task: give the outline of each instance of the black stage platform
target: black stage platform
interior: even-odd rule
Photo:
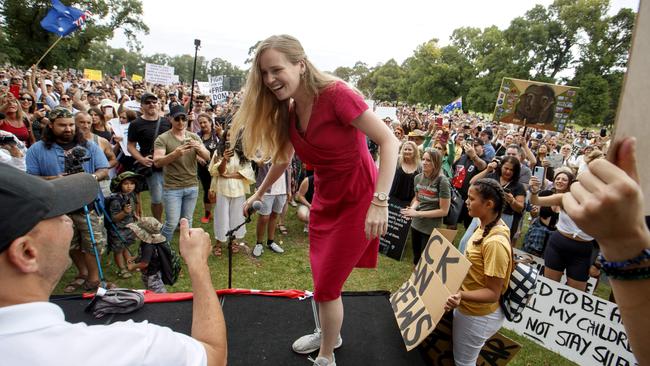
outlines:
[[[254,295],[223,295],[223,309],[227,325],[228,339],[228,365],[310,365],[307,356],[295,354],[291,349],[292,342],[299,337],[314,330],[315,326],[311,301]],[[387,292],[359,293],[343,293],[345,317],[342,330],[343,346],[335,352],[337,365],[426,365],[419,350],[406,351],[389,302]],[[178,332],[189,334],[191,327],[191,301],[160,303],[149,303],[135,313],[124,315],[110,315],[100,319],[96,319],[83,311],[89,301],[79,298],[52,297],[51,301],[62,307],[68,321],[92,324],[108,324],[129,319],[136,321],[147,320],[152,323],[167,326]]]

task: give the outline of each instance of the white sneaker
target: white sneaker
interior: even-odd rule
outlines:
[[[321,341],[321,334],[320,330],[316,329],[314,333],[303,336],[298,339],[293,343],[292,348],[294,352],[301,354],[309,354],[319,349]],[[334,348],[336,349],[342,346],[342,339],[339,333],[337,340]]]
[[[320,356],[315,359],[315,360],[310,357],[308,358],[309,360],[314,362],[312,366],[336,366],[335,358],[333,354],[332,357],[332,361],[330,361],[325,357]]]
[[[263,246],[261,243],[257,243],[254,248],[252,252],[253,256],[258,257],[260,257],[264,251]]]
[[[309,231],[307,223],[306,225],[305,223],[303,231],[304,233],[308,233]]]
[[[284,249],[283,249],[275,242],[271,242],[273,243],[269,244],[269,248],[276,253],[280,253],[278,254],[284,253]]]

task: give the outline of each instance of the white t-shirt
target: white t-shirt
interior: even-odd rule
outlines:
[[[278,195],[287,194],[286,176],[287,172],[285,171],[281,177],[279,178],[272,184],[270,192],[270,193],[267,194],[274,195]]]
[[[46,302],[35,302],[4,307],[0,307],[0,355],[2,355],[2,364],[11,365],[63,365],[109,365],[114,366],[129,365],[207,365],[207,357],[205,349],[201,343],[186,335],[173,331],[169,328],[143,322],[137,323],[132,321],[118,322],[108,325],[95,325],[89,326],[84,323],[70,323],[65,321],[63,311],[57,305]]]

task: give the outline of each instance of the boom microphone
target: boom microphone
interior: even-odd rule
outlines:
[[[247,216],[250,217],[253,213],[257,212],[263,208],[263,205],[261,201],[255,200],[252,204],[248,209],[247,212]]]

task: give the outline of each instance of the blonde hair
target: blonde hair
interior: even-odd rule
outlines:
[[[399,162],[400,166],[404,161],[403,152],[403,150],[406,145],[410,145],[414,151],[414,155],[413,159],[415,164],[419,167],[420,167],[421,163],[420,152],[417,145],[412,141],[406,141],[401,145],[399,155]]]
[[[316,97],[322,90],[340,79],[320,71],[308,60],[303,48],[297,39],[288,35],[274,35],[259,43],[246,82],[241,107],[234,117],[232,131],[230,136],[231,146],[234,146],[235,140],[239,135],[243,140],[243,152],[249,159],[261,153],[261,161],[270,159],[274,162],[289,162],[291,157],[282,149],[289,140],[289,99],[280,102],[275,96],[264,84],[260,69],[260,58],[263,52],[269,49],[273,49],[283,54],[289,62],[295,65],[301,62],[305,64],[305,71],[301,78],[301,86]]]

